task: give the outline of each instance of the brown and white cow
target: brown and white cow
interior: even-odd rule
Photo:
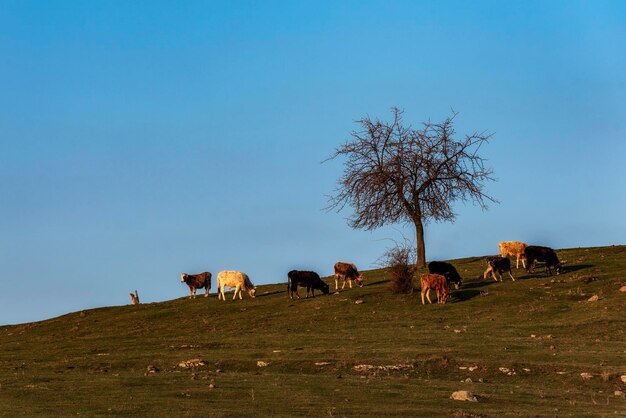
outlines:
[[[226,288],[235,288],[233,299],[234,301],[236,298],[239,292],[239,298],[242,299],[242,291],[246,291],[250,297],[254,298],[256,293],[255,287],[246,274],[238,271],[220,271],[217,276],[218,292],[218,300],[221,299],[225,301],[225,297],[224,293]]]
[[[357,268],[355,264],[351,263],[341,262],[336,262],[334,266],[335,291],[339,290],[338,289],[338,281],[340,277],[343,281],[341,290],[343,290],[345,286],[346,280],[349,282],[349,287],[352,288],[352,283],[353,279],[361,288],[363,285],[364,277],[359,273]]]
[[[496,273],[500,276],[500,281],[503,282],[502,274],[507,271],[509,275],[514,282],[515,280],[514,276],[512,275],[510,258],[509,260],[507,257],[493,256],[488,256],[485,260],[487,264],[487,268],[483,275],[483,279],[486,279],[489,272],[497,283],[498,279]]]
[[[526,267],[524,252],[527,245],[526,243],[515,241],[504,241],[499,243],[498,247],[500,253],[502,257],[506,257],[509,255],[516,257],[516,269],[519,269],[519,262],[521,258],[523,266],[525,269]]]
[[[420,276],[421,280],[421,294],[422,304],[425,304],[424,294],[431,304],[432,302],[429,295],[431,289],[435,290],[437,295],[437,300],[439,304],[445,304],[449,297],[449,287],[447,279],[443,275],[430,273],[431,274],[423,274]]]
[[[212,276],[210,272],[205,272],[198,274],[191,274],[181,273],[181,283],[185,283],[188,285],[190,294],[189,298],[195,298],[197,289],[205,288],[205,297],[208,297],[208,294],[211,287],[211,276]]]

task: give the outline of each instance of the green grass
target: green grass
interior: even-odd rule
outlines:
[[[567,262],[564,275],[548,277],[538,268],[533,276],[520,269],[513,272],[519,280],[500,283],[478,279],[484,268],[481,257],[452,260],[466,281],[446,305],[421,305],[419,291],[411,295],[392,295],[383,270],[367,272],[366,286],[316,298],[288,301],[285,284],[259,286],[256,299],[218,301],[214,294],[192,300],[181,298],[160,303],[87,310],[40,322],[0,328],[0,415],[9,417],[30,416],[348,416],[485,416],[626,416],[626,399],[614,396],[614,391],[626,389],[619,376],[626,373],[626,294],[618,291],[626,282],[626,245],[600,248],[559,250],[557,255]],[[477,404],[448,399],[455,390],[468,390],[480,396]],[[177,367],[181,361],[200,357],[206,364],[193,370]],[[404,365],[398,370],[354,370],[360,363],[377,366]],[[157,366],[161,371],[145,376],[148,365]],[[595,293],[603,298],[595,303],[586,300]],[[581,371],[594,374],[591,380],[582,380]],[[502,366],[516,372],[512,376],[499,371]],[[267,367],[257,367],[257,361],[269,362]]]

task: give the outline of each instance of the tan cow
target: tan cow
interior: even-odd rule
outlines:
[[[246,291],[250,297],[254,298],[256,291],[255,287],[246,274],[238,271],[220,271],[217,276],[218,292],[218,301],[220,298],[225,301],[224,287],[235,288],[233,299],[234,301],[236,298],[239,292],[239,298],[242,299],[242,291]]]
[[[526,243],[515,241],[504,241],[499,243],[499,251],[502,257],[506,257],[509,255],[516,257],[516,269],[520,268],[519,267],[519,262],[521,258],[523,267],[526,268],[524,252],[527,245]]]
[[[439,304],[445,304],[448,299],[449,295],[449,286],[447,281],[445,277],[441,275],[437,274],[423,274],[420,276],[421,280],[421,294],[422,304],[425,304],[424,297],[425,294],[430,304],[432,302],[429,296],[429,293],[431,289],[435,290],[437,294],[437,299]]]
[[[346,280],[349,282],[349,287],[352,288],[352,280],[362,288],[364,279],[363,275],[359,273],[355,264],[351,263],[341,262],[337,262],[334,266],[335,290],[338,291],[338,280],[341,278],[343,282],[341,290],[343,290],[345,286]]]

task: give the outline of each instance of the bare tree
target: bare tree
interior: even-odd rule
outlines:
[[[483,183],[487,180],[493,180],[493,170],[485,166],[485,160],[477,154],[482,146],[492,135],[475,132],[456,141],[453,123],[457,113],[454,112],[441,123],[424,122],[421,130],[404,125],[401,110],[392,107],[393,120],[389,123],[368,117],[358,120],[361,129],[351,132],[352,138],[336,150],[326,161],[345,156],[344,170],[334,194],[330,197],[328,209],[340,211],[347,205],[354,207],[354,214],[349,220],[351,227],[371,230],[387,224],[402,222],[415,224],[418,268],[425,267],[424,225],[430,220],[441,221],[454,221],[456,217],[451,205],[456,201],[472,201],[483,209],[487,209],[487,202],[497,202],[485,193]]]

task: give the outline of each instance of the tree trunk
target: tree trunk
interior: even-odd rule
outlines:
[[[416,231],[416,242],[417,264],[417,268],[425,268],[426,266],[425,248],[424,237],[424,229],[421,217],[415,217],[414,220]]]

